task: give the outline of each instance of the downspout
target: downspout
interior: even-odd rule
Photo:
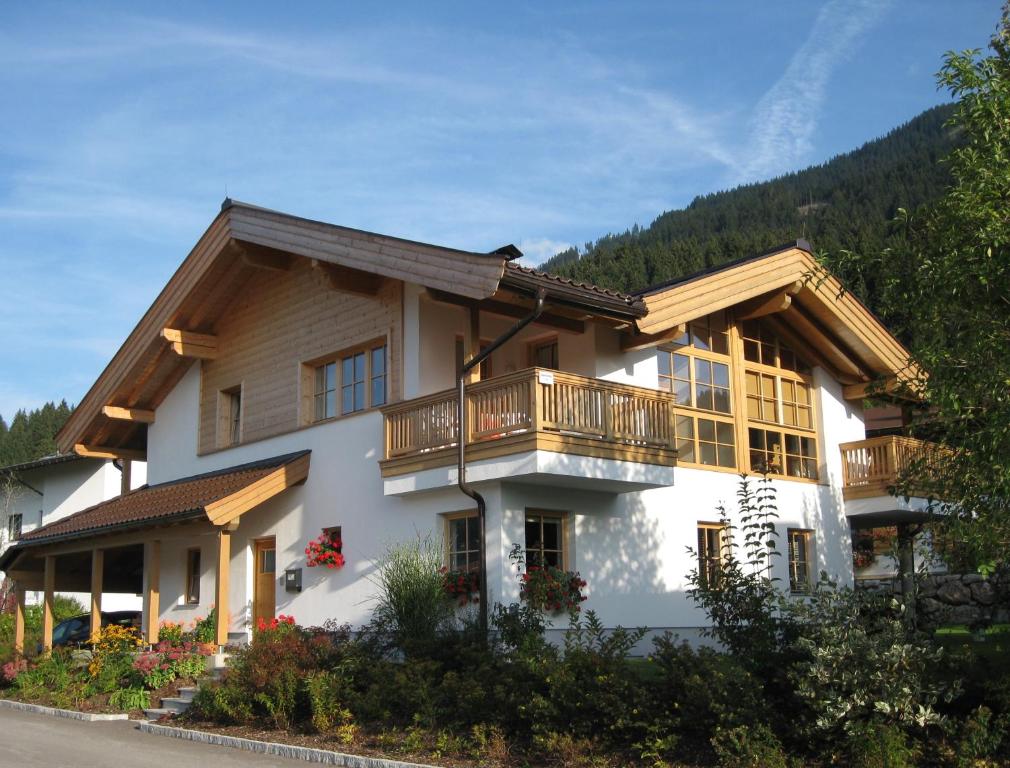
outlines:
[[[479,627],[482,638],[486,641],[488,633],[488,606],[486,544],[486,503],[482,495],[469,486],[465,478],[466,464],[465,447],[467,431],[466,414],[466,379],[470,371],[477,367],[494,352],[528,325],[536,320],[543,311],[547,292],[541,288],[537,293],[535,306],[529,315],[521,319],[510,329],[496,339],[462,366],[458,381],[457,424],[458,464],[458,485],[461,491],[474,500],[477,506],[479,529]]]

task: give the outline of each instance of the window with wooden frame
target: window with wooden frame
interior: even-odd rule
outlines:
[[[527,510],[525,520],[525,546],[527,566],[551,566],[566,571],[565,554],[565,514]]]
[[[194,605],[200,603],[201,559],[201,550],[198,548],[192,548],[187,550],[186,557],[186,578],[185,601],[187,604]]]
[[[674,398],[674,424],[679,463],[736,468],[735,437],[731,391],[732,372],[729,354],[728,328],[725,313],[718,312],[695,321],[672,346],[659,349],[657,355],[659,388],[671,392]]]
[[[447,566],[450,570],[459,571],[477,572],[480,568],[480,536],[479,519],[476,514],[467,512],[447,515],[445,519],[445,526]]]
[[[814,408],[814,389],[808,364],[764,325],[752,321],[743,323],[742,329],[746,367],[744,371],[748,433],[749,464],[752,471],[767,472],[795,478],[818,479],[818,457]]]
[[[462,370],[466,358],[464,344],[464,338],[458,335],[455,340],[455,359],[456,365],[455,369],[457,380]],[[483,381],[489,379],[493,375],[491,358],[490,357],[481,362],[479,367],[480,371],[480,379]],[[491,342],[487,340],[480,340],[480,350],[483,351],[489,346]]]
[[[795,594],[805,594],[811,592],[813,581],[813,559],[812,555],[813,531],[804,529],[788,529],[788,554],[790,591]]]
[[[227,447],[238,445],[241,441],[242,403],[242,387],[240,385],[220,391],[218,397],[218,416],[217,443],[218,447]]]
[[[534,341],[529,344],[528,351],[529,365],[548,369],[559,370],[559,362],[558,339],[556,336],[551,338]]]
[[[7,529],[9,541],[16,541],[20,539],[22,534],[23,518],[22,513],[10,513],[8,520]]]
[[[310,388],[311,404],[306,421],[317,422],[383,405],[387,402],[388,365],[386,356],[387,348],[385,339],[379,339],[372,342],[339,352],[332,356],[306,364],[305,386]]]
[[[699,585],[704,588],[717,587],[724,560],[725,526],[719,523],[699,522],[697,528],[697,544]]]

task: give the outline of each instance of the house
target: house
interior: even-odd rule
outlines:
[[[37,460],[0,468],[0,507],[3,511],[0,535],[0,554],[25,534],[144,484],[146,469],[144,462],[133,462],[66,453],[47,456]],[[138,610],[141,606],[138,594],[109,594],[105,598],[105,610]],[[26,603],[33,604],[41,603],[41,591],[26,594]],[[85,593],[67,593],[86,605],[90,597]]]
[[[849,584],[853,577],[850,519],[901,521],[919,509],[889,497],[885,486],[916,446],[894,437],[866,439],[862,401],[873,380],[895,381],[906,369],[908,353],[868,310],[830,276],[819,275],[808,245],[801,241],[628,296],[522,267],[512,245],[490,253],[465,252],[317,222],[228,200],[57,436],[61,451],[147,461],[148,485],[27,533],[0,560],[20,589],[91,591],[96,611],[106,590],[143,592],[146,636],[155,641],[160,620],[187,621],[216,607],[219,644],[247,638],[258,619],[288,613],[307,626],[331,619],[360,626],[371,614],[376,562],[388,544],[427,533],[444,539],[451,568],[476,567],[480,542],[474,499],[460,491],[458,469],[485,509],[489,599],[513,602],[520,591],[507,554],[518,543],[531,561],[579,571],[587,583],[588,603],[608,625],[645,625],[690,636],[705,620],[685,592],[689,570],[718,568],[721,535],[717,506],[734,504],[740,474],[768,470],[774,478],[786,555],[776,567],[785,587],[801,594],[821,570]],[[323,533],[339,535],[346,564],[338,569],[307,566],[305,547]],[[458,374],[465,379],[465,456],[458,452]],[[467,366],[483,349],[489,354],[481,365]]]

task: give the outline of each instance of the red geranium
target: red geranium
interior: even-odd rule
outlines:
[[[324,566],[330,569],[339,569],[345,565],[345,559],[342,553],[342,540],[337,533],[324,530],[319,537],[309,542],[305,550],[307,567]]]

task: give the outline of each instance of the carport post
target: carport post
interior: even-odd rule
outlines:
[[[52,642],[54,618],[54,604],[56,575],[55,571],[56,565],[56,556],[49,555],[44,558],[44,593],[43,616],[43,630],[42,643],[44,651],[50,651],[52,647]]]
[[[216,616],[216,644],[221,647],[227,645],[230,621],[229,608],[229,576],[231,553],[231,530],[223,528],[218,531],[218,547],[216,567],[215,604]]]
[[[15,607],[14,605],[15,619],[14,650],[18,654],[24,654],[25,608],[26,595],[25,588],[19,584],[16,584],[14,592],[15,596]]]
[[[104,550],[95,547],[92,551],[91,590],[91,610],[90,637],[94,640],[101,631],[101,608],[103,584]]]
[[[157,644],[159,637],[160,599],[160,540],[144,542],[144,567],[145,581],[144,606],[144,637],[149,644]]]

